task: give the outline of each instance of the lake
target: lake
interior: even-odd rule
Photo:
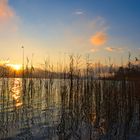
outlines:
[[[75,79],[71,80],[61,79],[28,79],[14,78],[8,79],[4,78],[0,80],[0,139],[7,140],[33,139],[34,140],[82,140],[111,139],[115,140],[139,138],[140,108],[139,89],[140,81],[107,81],[88,79]]]

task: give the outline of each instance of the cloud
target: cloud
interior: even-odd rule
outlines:
[[[14,16],[14,10],[13,12],[12,7],[11,9],[9,5],[8,4],[8,0],[0,0],[0,23],[7,22],[13,18]]]
[[[90,51],[94,53],[95,52],[100,51],[96,48],[92,48]]]
[[[67,48],[67,49],[77,51],[75,50],[80,51],[82,50],[83,54],[85,52],[89,52],[89,51],[94,53],[100,51],[101,48],[102,50],[103,45],[108,41],[108,37],[107,32],[109,26],[106,24],[106,20],[103,17],[97,16],[93,18],[89,18],[89,17],[85,15],[86,16],[82,16],[82,18],[78,18],[71,23],[70,25],[65,27],[64,32],[58,34],[62,34],[64,37],[62,40],[62,44],[64,44],[64,40],[65,40]],[[58,30],[57,33],[59,32]],[[98,41],[97,39],[98,36]],[[60,38],[59,41],[60,43]],[[59,27],[58,29],[60,29]],[[95,42],[94,40],[95,38]],[[63,27],[64,29],[64,26]]]
[[[104,45],[107,41],[108,39],[108,35],[103,31],[98,31],[100,32],[96,32],[92,37],[91,35],[90,41],[92,45],[96,46],[100,46]]]
[[[104,49],[110,52],[122,52],[124,50],[121,48],[109,47],[107,47]]]
[[[15,12],[10,6],[8,2],[8,0],[0,0],[0,35],[6,36],[10,34],[8,33],[13,33],[13,32],[15,33],[17,31],[18,27],[19,18],[17,16]]]
[[[84,15],[84,12],[82,10],[78,10],[73,13],[76,15]]]

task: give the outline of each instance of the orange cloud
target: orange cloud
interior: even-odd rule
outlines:
[[[104,49],[108,50],[106,51],[113,52],[120,52],[124,50],[121,48],[109,47],[108,47]]]
[[[114,51],[114,48],[110,47],[108,47],[104,49],[106,49],[106,50],[111,52]]]
[[[106,33],[102,32],[97,32],[96,34],[91,37],[90,41],[92,45],[96,46],[100,46],[104,45],[107,41],[108,36],[107,35]]]
[[[10,7],[8,4],[8,0],[0,0],[0,23],[6,22],[14,17],[14,12]]]

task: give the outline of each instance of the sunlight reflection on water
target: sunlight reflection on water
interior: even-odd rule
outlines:
[[[22,93],[21,84],[22,84],[21,81],[22,83],[21,79],[16,79],[18,78],[12,80],[10,86],[11,84],[11,90],[10,88],[11,94],[12,95],[14,102],[15,100],[15,105],[17,108],[21,106],[23,105],[21,104],[23,104],[21,99],[22,95],[20,94]]]

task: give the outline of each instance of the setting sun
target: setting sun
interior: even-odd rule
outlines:
[[[21,65],[17,64],[13,65],[12,68],[16,70],[20,70],[21,69]]]
[[[8,66],[9,66],[13,69],[17,71],[21,70],[22,66],[21,64],[8,64]]]

